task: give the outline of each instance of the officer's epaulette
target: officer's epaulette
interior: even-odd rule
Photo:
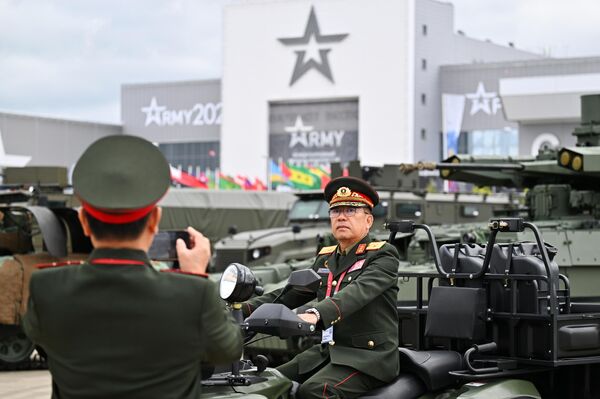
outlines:
[[[329,246],[321,248],[321,249],[318,254],[318,255],[322,255],[331,254],[334,252],[335,252],[337,245],[333,245],[335,246]]]
[[[189,275],[206,278],[208,278],[208,274],[204,273],[198,273],[183,271],[179,269],[165,269],[167,270],[162,270],[159,272],[164,273],[173,273]]]
[[[368,251],[378,250],[384,246],[386,242],[387,241],[375,241],[377,242],[373,242],[369,243],[366,249]]]
[[[38,269],[43,269],[57,267],[75,265],[80,265],[84,263],[84,261],[80,260],[76,261],[65,261],[59,262],[41,263],[34,266]]]

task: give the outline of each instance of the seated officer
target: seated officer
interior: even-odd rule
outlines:
[[[397,274],[399,255],[393,246],[385,242],[372,242],[367,235],[373,222],[372,209],[378,202],[378,195],[365,181],[349,177],[333,179],[325,188],[325,199],[329,202],[332,233],[338,242],[338,246],[326,247],[320,251],[313,268],[322,278],[322,283],[317,295],[316,305],[299,316],[307,322],[314,323],[323,330],[321,343],[298,355],[294,359],[278,368],[286,376],[301,383],[299,394],[300,398],[353,398],[392,381],[399,373],[397,297]],[[243,308],[247,316],[261,304],[273,301],[279,295],[280,289],[247,302]],[[291,308],[297,307],[311,299],[290,291],[278,300]]]
[[[226,311],[218,296],[217,286],[204,275],[210,253],[209,240],[192,228],[188,228],[192,248],[188,249],[182,239],[176,243],[181,272],[160,273],[152,267],[146,254],[158,229],[162,210],[156,204],[166,192],[170,183],[169,165],[157,147],[138,137],[122,135],[102,138],[91,145],[77,162],[73,174],[73,188],[82,204],[79,216],[85,234],[91,238],[94,249],[87,261],[81,264],[51,267],[35,272],[31,278],[28,309],[23,321],[24,328],[29,337],[46,351],[53,382],[53,398],[197,398],[201,390],[201,360],[216,363],[230,362],[240,357],[242,340],[240,329]]]

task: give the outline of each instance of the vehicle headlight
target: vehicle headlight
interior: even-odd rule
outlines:
[[[271,253],[271,247],[269,246],[265,246],[267,247],[263,247],[251,249],[247,252],[247,259],[249,259],[253,261],[268,255]]]
[[[249,268],[238,263],[232,263],[226,268],[221,277],[219,285],[219,291],[220,297],[228,302],[242,302],[250,298],[254,294],[257,283],[255,278]]]

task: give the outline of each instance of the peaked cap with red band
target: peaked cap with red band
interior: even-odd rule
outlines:
[[[368,207],[371,209],[379,203],[379,197],[376,191],[364,180],[352,177],[340,177],[332,180],[327,184],[324,190],[325,199],[329,204],[330,208],[341,206]]]
[[[121,224],[133,222],[142,218],[152,211],[168,189],[170,184],[170,169],[168,163],[158,148],[146,140],[139,137],[127,135],[117,135],[101,138],[86,149],[75,166],[73,173],[73,189],[88,214],[104,223]]]

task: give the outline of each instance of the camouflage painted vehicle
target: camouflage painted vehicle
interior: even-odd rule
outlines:
[[[543,233],[546,240],[556,247],[558,252],[556,260],[561,272],[568,277],[571,284],[571,295],[583,300],[600,298],[596,284],[600,279],[600,258],[595,247],[600,240],[600,95],[582,96],[582,122],[573,133],[578,140],[574,148],[550,149],[543,151],[536,157],[509,158],[477,157],[466,155],[456,155],[438,164],[421,164],[416,167],[423,169],[438,169],[442,178],[470,183],[527,189],[525,208],[521,212],[526,219],[534,221]],[[517,232],[505,238],[524,242],[533,238],[529,232]],[[471,230],[481,232],[482,227]]]

